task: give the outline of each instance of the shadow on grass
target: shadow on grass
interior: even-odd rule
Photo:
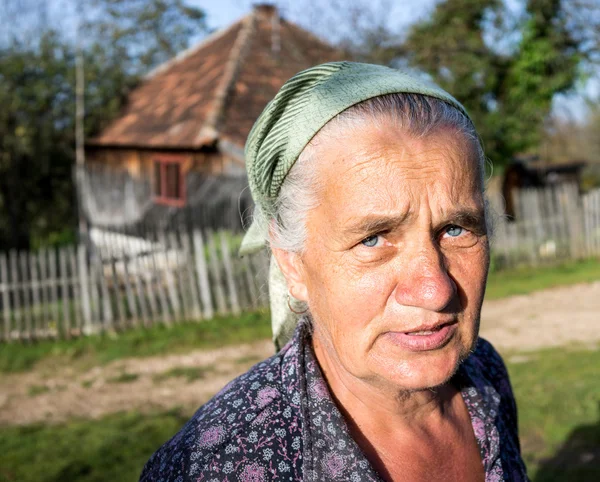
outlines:
[[[169,411],[145,414],[134,412],[125,412],[110,415],[98,420],[72,420],[66,423],[54,425],[37,424],[26,426],[0,426],[0,482],[118,482],[136,481],[149,457],[164,443],[177,433],[191,415],[177,408]]]
[[[532,482],[550,482],[558,481],[581,482],[592,482],[600,481],[600,416],[595,423],[576,427],[571,433],[563,445],[552,458],[546,460],[541,463]],[[600,403],[598,407],[600,414]]]

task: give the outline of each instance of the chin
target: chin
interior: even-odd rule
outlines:
[[[427,352],[406,355],[400,360],[389,360],[376,370],[397,388],[407,391],[417,391],[431,389],[441,386],[448,382],[457,371],[463,360],[469,355],[471,346],[467,347],[460,343],[454,342],[440,349]]]

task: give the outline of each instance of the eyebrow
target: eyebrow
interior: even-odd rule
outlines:
[[[369,215],[346,227],[342,232],[346,235],[361,235],[375,233],[383,233],[392,231],[407,223],[410,217],[412,217],[410,212],[397,215]],[[474,230],[485,232],[486,227],[484,210],[465,208],[461,208],[445,216],[442,225],[455,224]]]
[[[480,231],[485,231],[486,229],[485,214],[483,210],[466,208],[462,208],[447,217],[449,222],[471,229],[476,229]]]
[[[348,226],[342,231],[347,235],[361,235],[370,233],[385,232],[391,231],[406,223],[409,217],[409,213],[404,213],[400,215],[369,215]]]

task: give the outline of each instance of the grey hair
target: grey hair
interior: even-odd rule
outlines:
[[[254,217],[260,222],[269,223],[269,236],[270,246],[297,253],[302,252],[306,238],[306,214],[318,205],[318,195],[320,187],[317,171],[311,164],[317,161],[315,154],[316,145],[335,129],[343,127],[358,127],[367,120],[376,124],[391,120],[397,127],[415,138],[422,138],[442,128],[451,128],[468,140],[472,140],[476,146],[483,186],[485,173],[485,157],[480,139],[470,119],[458,109],[443,101],[432,97],[409,93],[396,93],[372,98],[351,107],[334,118],[314,137],[300,155],[283,182],[273,213],[263,213],[257,208]]]

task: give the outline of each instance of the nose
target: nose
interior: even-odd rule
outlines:
[[[395,291],[395,298],[398,303],[405,306],[411,306],[425,309],[429,311],[441,312],[453,301],[457,294],[457,287],[455,282],[448,272],[444,263],[443,257],[435,245],[431,244],[425,246],[423,245],[411,255],[403,252],[404,261],[398,275],[398,281]]]

